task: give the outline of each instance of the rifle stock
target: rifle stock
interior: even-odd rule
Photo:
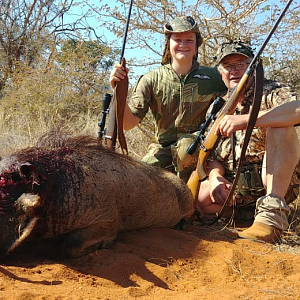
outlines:
[[[109,118],[107,128],[105,132],[105,140],[106,146],[110,149],[115,150],[116,142],[118,138],[118,140],[123,153],[128,154],[127,144],[123,129],[123,120],[126,101],[128,90],[128,75],[124,79],[119,82],[116,82],[116,84],[110,106],[109,113]],[[121,65],[126,69],[126,62],[125,58],[121,58]]]
[[[233,114],[238,103],[247,87],[248,80],[252,76],[258,62],[260,56],[270,39],[291,3],[292,3],[292,0],[289,0],[287,4],[276,21],[268,35],[263,44],[252,60],[243,76],[237,86],[233,90],[230,95],[227,101],[206,137],[200,148],[196,170],[190,177],[187,184],[190,189],[195,200],[197,199],[200,187],[200,182],[207,178],[206,167],[206,161],[211,152],[215,147],[220,136],[220,135],[215,133],[217,127],[219,123],[225,115]]]

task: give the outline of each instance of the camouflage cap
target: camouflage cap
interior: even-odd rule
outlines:
[[[197,50],[201,45],[203,41],[203,40],[201,36],[197,22],[190,16],[183,16],[181,17],[177,17],[173,20],[172,20],[170,24],[166,24],[164,27],[164,32],[166,37],[164,51],[163,50],[162,62],[160,63],[165,64],[169,62],[170,62],[171,56],[171,54],[169,48],[169,40],[172,33],[193,32],[196,34],[196,44]],[[196,53],[195,56],[195,60],[197,60],[197,57],[198,53]]]
[[[250,58],[254,58],[254,54],[252,49],[249,44],[244,43],[238,40],[239,41],[232,41],[223,43],[219,48],[216,55],[214,59],[217,64],[219,64],[223,58],[229,55],[236,54],[240,54]]]

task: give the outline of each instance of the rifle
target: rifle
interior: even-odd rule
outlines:
[[[218,113],[223,106],[225,102],[225,100],[221,97],[217,97],[214,101],[212,107],[212,108],[207,117],[205,121],[205,122],[200,125],[200,129],[196,137],[192,143],[188,148],[186,152],[190,155],[191,155],[196,151],[197,147],[200,142],[203,143],[203,142],[205,138],[205,133],[212,121],[216,120],[217,113]]]
[[[231,91],[229,98],[214,123],[200,147],[196,171],[192,173],[191,177],[189,179],[187,184],[190,189],[195,200],[197,199],[199,191],[201,181],[207,178],[206,169],[206,161],[209,156],[211,152],[215,147],[220,137],[220,134],[216,134],[216,129],[218,125],[225,115],[229,115],[234,113],[236,106],[243,96],[244,92],[247,87],[248,80],[250,79],[260,60],[259,58],[284,15],[292,2],[292,0],[290,0],[285,7],[276,21],[268,35],[263,44],[252,60],[237,86]],[[235,179],[230,192],[229,196],[226,200],[219,215],[220,215],[225,205],[229,201],[233,194],[233,189],[235,186],[239,173],[237,172]],[[247,125],[246,133],[250,138],[249,130],[253,131],[251,127]],[[238,166],[238,170],[240,170],[242,166]],[[255,119],[256,119],[258,111],[257,109]],[[242,156],[241,154],[240,163],[242,160]],[[251,118],[252,111],[249,117]]]
[[[107,127],[105,130],[105,143],[108,148],[115,150],[117,135],[123,153],[128,154],[127,146],[125,136],[123,130],[123,119],[124,111],[126,103],[126,99],[128,90],[128,76],[121,81],[116,83],[113,96],[111,100],[109,111],[109,115]],[[124,54],[127,36],[133,0],[131,0],[128,14],[127,18],[126,25],[123,42],[120,59],[120,63],[125,69],[126,65],[126,61],[124,57]]]

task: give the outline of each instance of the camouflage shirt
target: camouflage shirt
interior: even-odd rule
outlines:
[[[205,119],[207,109],[216,96],[225,92],[226,88],[216,68],[203,67],[196,62],[193,65],[192,71],[189,74],[180,76],[173,69],[169,63],[147,73],[140,78],[135,87],[131,98],[128,104],[133,114],[143,119],[150,107],[156,122],[155,135],[158,143],[165,146],[175,142],[182,134],[196,132]]]
[[[297,99],[297,94],[291,91],[291,89],[277,82],[265,80],[263,90],[263,98],[262,98],[260,110],[265,110],[279,105],[285,102],[289,102]],[[244,164],[256,162],[261,163],[263,159],[265,148],[265,143],[267,128],[263,127],[258,128],[254,128],[249,142],[245,157],[245,162]],[[218,146],[215,154],[217,159],[223,162],[228,175],[232,173],[233,169],[233,164],[232,143],[230,138],[222,138]],[[241,153],[242,144],[244,139],[245,130],[235,131],[234,137],[235,136],[233,144],[235,145],[235,159],[237,163]],[[243,103],[243,109],[236,109],[235,114],[247,114],[251,107],[254,97],[254,92],[252,87]]]

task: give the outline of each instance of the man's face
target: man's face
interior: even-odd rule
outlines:
[[[244,74],[249,64],[249,58],[243,55],[239,54],[231,54],[222,59],[220,63],[220,68],[219,70],[221,74],[223,82],[226,85],[229,90],[231,90],[237,86],[240,80]]]
[[[170,51],[172,58],[173,59],[179,61],[186,60],[184,61],[188,60],[192,61],[193,57],[197,51],[196,46],[196,34],[193,32],[185,32],[181,33],[173,33],[170,38]]]

